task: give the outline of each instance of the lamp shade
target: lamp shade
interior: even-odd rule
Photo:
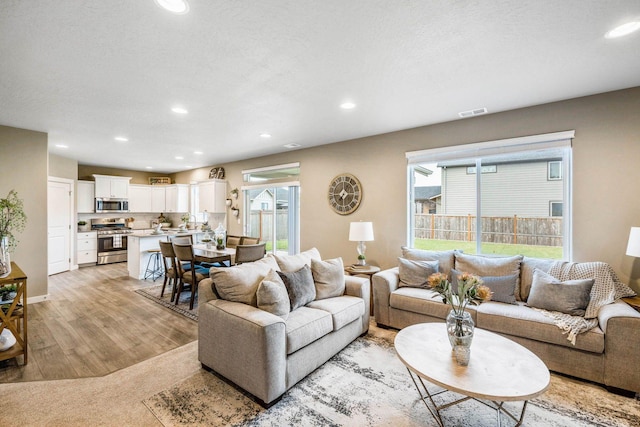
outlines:
[[[630,232],[627,249],[626,251],[626,255],[636,257],[640,257],[640,227],[632,227]]]
[[[350,222],[349,241],[374,241],[374,236],[372,222]]]

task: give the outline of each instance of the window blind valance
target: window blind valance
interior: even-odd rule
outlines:
[[[482,142],[414,151],[406,152],[406,157],[409,165],[424,163],[431,163],[448,160],[476,158],[527,151],[557,148],[570,147],[575,134],[575,130],[558,132]]]

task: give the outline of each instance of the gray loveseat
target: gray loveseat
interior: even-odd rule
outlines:
[[[497,268],[493,271],[484,264],[485,257],[466,255],[453,251],[442,251],[434,252],[403,248],[403,259],[430,261],[437,259],[441,273],[450,274],[452,268],[484,276],[504,276],[513,272],[518,276],[514,292],[515,302],[510,304],[492,301],[468,308],[477,327],[498,333],[523,345],[541,358],[550,370],[603,384],[613,391],[627,390],[640,393],[640,353],[640,314],[627,304],[619,300],[602,306],[597,313],[597,326],[586,332],[578,334],[574,345],[550,317],[526,305],[531,289],[534,269],[549,271],[553,265],[554,261],[527,257],[511,257],[507,268]],[[401,286],[398,267],[380,272],[373,276],[374,317],[378,325],[400,329],[413,324],[425,322],[443,322],[449,311],[449,306],[442,303],[442,299],[436,292],[426,288]]]
[[[368,280],[344,275],[341,259],[322,262],[318,250],[312,249],[301,254],[289,256],[267,256],[262,260],[227,268],[211,269],[209,278],[199,282],[198,355],[203,367],[212,370],[253,395],[264,406],[271,406],[289,389],[358,337],[368,331],[370,293]],[[315,287],[313,300],[288,312],[290,303],[286,293],[276,298],[264,294],[267,284],[281,290],[281,285],[275,285],[277,271],[285,271],[290,275],[305,269],[312,268]],[[272,308],[286,299],[284,313]],[[328,276],[323,268],[332,270]]]

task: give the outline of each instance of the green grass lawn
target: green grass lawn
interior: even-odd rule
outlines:
[[[524,255],[532,257],[555,259],[562,259],[562,247],[522,245],[491,243],[482,243],[482,254],[510,255]],[[456,249],[461,250],[466,254],[476,254],[476,242],[444,240],[420,239],[415,239],[414,247],[418,249],[435,250],[445,250]]]
[[[284,239],[277,241],[277,250],[280,251],[284,251],[288,250],[288,240]],[[266,244],[266,251],[269,252],[271,251],[273,246],[272,241],[267,241]]]

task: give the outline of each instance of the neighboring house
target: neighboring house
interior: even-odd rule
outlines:
[[[510,217],[515,215],[523,217],[539,217],[562,216],[563,184],[561,164],[560,158],[537,157],[534,153],[498,162],[488,162],[482,166],[482,215],[488,217]],[[463,215],[474,214],[476,210],[476,169],[475,164],[456,162],[442,162],[437,165],[442,171],[442,188],[441,209],[438,213],[449,215]]]
[[[441,186],[420,186],[414,188],[414,192],[415,212],[419,214],[432,214],[441,213]]]
[[[286,209],[288,206],[288,189],[284,188],[277,188],[277,194],[278,200],[274,195],[273,188],[250,190],[249,194],[250,202],[250,211],[272,211],[275,203],[277,209]]]

